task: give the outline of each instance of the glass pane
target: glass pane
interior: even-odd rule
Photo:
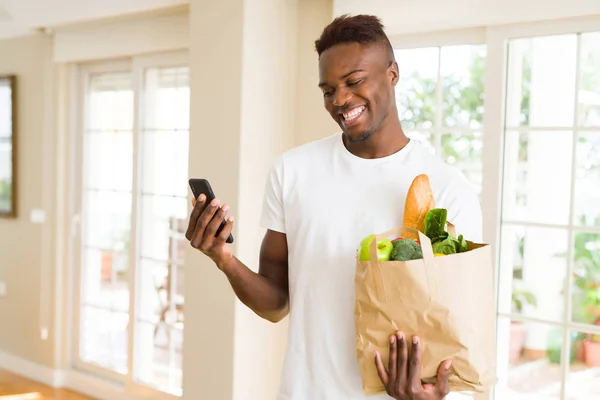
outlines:
[[[0,79],[0,139],[10,137],[12,136],[12,95],[9,80],[5,79]]]
[[[577,162],[574,205],[575,219],[574,224],[579,225],[600,227],[600,132],[580,132],[577,145]]]
[[[471,184],[473,188],[478,194],[481,193],[482,177],[482,141],[480,132],[473,132],[471,133],[456,133],[442,134],[441,139],[442,158],[449,164],[455,166],[463,173]]]
[[[145,384],[175,395],[181,395],[181,365],[182,335],[180,330],[162,326],[157,329],[154,325],[150,324],[142,323],[139,328],[139,336],[137,344],[139,357],[136,370],[135,379]]]
[[[127,342],[127,333],[128,317],[126,313],[117,313],[99,308],[84,306],[81,309],[80,321],[81,319],[80,332],[80,357],[83,361],[96,364],[123,374],[127,373]]]
[[[506,123],[508,127],[519,126],[556,126],[560,127],[573,126],[574,118],[575,87],[576,83],[577,36],[574,34],[520,39],[509,41],[507,96],[506,107]],[[560,53],[560,62],[557,62],[556,55]]]
[[[512,276],[510,280],[500,279],[500,291],[505,297],[510,294],[511,302],[499,302],[499,312],[506,314],[512,313],[550,321],[564,321],[564,285],[567,267],[566,255],[568,240],[567,230],[519,226],[503,226],[501,232],[500,272],[502,276]]]
[[[435,96],[439,65],[439,47],[432,48],[425,48],[401,50],[396,50],[395,53],[399,68],[400,79],[396,87],[396,93],[398,112],[404,129],[430,129],[435,123]]]
[[[83,254],[81,285],[81,296],[83,304],[98,306],[106,308],[114,308],[119,307],[120,310],[127,311],[127,304],[129,300],[129,293],[127,284],[117,283],[118,276],[127,272],[127,255],[109,250],[103,250],[92,248],[85,248]]]
[[[89,102],[87,131],[98,130],[107,131],[118,130],[131,131],[133,128],[133,120],[134,116],[133,109],[134,104],[133,99],[132,78],[130,73],[125,72],[121,73],[111,73],[91,76],[89,83]]]
[[[441,47],[442,107],[443,120],[442,125],[452,127],[458,126],[476,128],[481,128],[483,119],[485,62],[486,52],[486,45],[463,45],[457,46]]]
[[[593,33],[585,33],[581,35],[581,60],[580,83],[578,96],[579,100],[579,120],[581,125],[588,126],[600,126],[600,31]]]
[[[170,372],[170,387],[172,388],[172,392],[177,394],[181,393],[182,383],[182,361],[183,339],[183,330],[176,328],[171,328],[171,336],[173,352],[171,354],[170,361],[171,365]]]
[[[12,192],[12,145],[9,139],[4,139],[0,138],[0,211],[12,210],[11,200]]]
[[[560,224],[567,224],[569,219],[571,172],[572,156],[572,132],[538,132],[526,133],[507,132],[505,136],[505,149],[503,175],[503,203],[502,210],[504,219],[539,223]]]
[[[127,193],[103,191],[86,191],[85,196],[85,205],[83,217],[83,240],[85,245],[99,249],[112,250],[116,250],[127,252],[129,248],[131,216],[131,194]]]
[[[508,390],[499,398],[514,399],[532,399],[561,400],[561,390],[562,372],[560,363],[563,337],[561,328],[539,323],[511,321],[510,325],[509,366],[507,378],[508,382]]]
[[[85,149],[84,158],[85,162],[84,175],[84,180],[86,188],[93,189],[103,189],[112,190],[131,191],[132,187],[133,143],[133,137],[131,132],[123,132],[93,131],[85,135]]]
[[[186,197],[189,189],[187,185],[188,173],[189,132],[185,130],[179,131],[149,131],[144,133],[142,138],[143,144],[143,187],[142,191],[145,193],[177,196]]]
[[[156,323],[165,317],[169,307],[168,301],[170,297],[169,287],[169,271],[168,264],[149,260],[141,259],[139,273],[139,311],[138,318],[144,321]]]
[[[600,317],[600,234],[583,232],[576,232],[574,236],[573,258],[574,262],[573,293],[573,303],[572,312],[573,320],[577,322],[592,324],[596,324]]]
[[[570,335],[571,344],[570,365],[566,383],[567,399],[593,399],[600,398],[600,334],[592,334],[581,332],[572,331]]]
[[[142,257],[158,260],[165,260],[173,259],[177,253],[178,239],[182,236],[178,231],[179,227],[188,217],[188,200],[185,198],[181,198],[158,196],[143,196],[141,207],[142,222],[141,233],[141,253]]]
[[[158,130],[189,130],[189,124],[190,95],[189,86],[189,70],[186,66],[177,68],[151,68],[146,71],[145,88],[145,108],[144,112],[145,120],[144,129],[153,131]]]

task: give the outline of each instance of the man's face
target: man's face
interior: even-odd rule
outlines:
[[[388,115],[395,105],[394,88],[398,80],[398,73],[397,64],[391,61],[385,49],[378,45],[362,46],[357,43],[335,45],[322,53],[319,61],[320,87],[323,92],[325,108],[341,128],[350,142],[357,142],[365,140],[383,125]]]

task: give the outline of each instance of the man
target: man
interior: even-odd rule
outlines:
[[[342,132],[288,151],[275,162],[268,177],[261,222],[266,231],[261,248],[258,273],[253,272],[234,256],[225,241],[233,227],[233,218],[227,218],[228,205],[224,204],[220,210],[218,200],[206,206],[204,197],[200,196],[192,212],[186,236],[193,246],[211,258],[228,279],[238,298],[260,316],[272,322],[278,322],[290,313],[289,334],[278,400],[339,400],[364,399],[356,357],[354,326],[354,287],[355,251],[361,239],[368,235],[402,225],[405,196],[414,177],[422,172],[429,175],[437,206],[448,208],[448,218],[465,237],[478,242],[481,235],[481,212],[477,198],[461,174],[432,155],[424,147],[405,136],[398,117],[394,89],[400,76],[392,48],[379,20],[372,16],[342,16],[326,27],[315,44],[319,59],[320,88],[323,94],[325,108],[340,127]],[[436,400],[444,398],[448,391],[449,359],[441,364],[436,385],[422,385],[418,378],[420,350],[418,339],[406,337],[400,332],[390,332],[390,363],[385,367],[375,354],[374,361],[388,393],[368,399]],[[407,359],[407,346],[414,346],[414,359]],[[215,239],[216,230],[225,218],[227,225]]]

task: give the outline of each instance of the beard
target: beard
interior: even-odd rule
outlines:
[[[349,143],[357,143],[365,141],[375,132],[372,130],[368,130],[363,132],[362,132],[356,136],[350,136],[347,132],[343,131],[343,134],[346,139]]]

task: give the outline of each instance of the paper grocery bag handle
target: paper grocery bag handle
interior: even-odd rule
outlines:
[[[383,303],[387,300],[387,296],[383,279],[381,262],[377,261],[377,241],[395,235],[399,235],[404,232],[409,232],[418,235],[422,250],[425,273],[428,285],[431,293],[435,292],[436,288],[435,283],[435,263],[433,251],[430,239],[421,232],[413,228],[405,227],[398,227],[378,235],[377,235],[370,245],[370,262],[371,266],[370,271],[375,284],[378,300]],[[453,231],[454,226],[450,227]]]
[[[451,223],[450,222],[446,222],[447,227],[446,228],[447,232],[451,235],[456,238],[457,237],[456,232],[455,226]]]

